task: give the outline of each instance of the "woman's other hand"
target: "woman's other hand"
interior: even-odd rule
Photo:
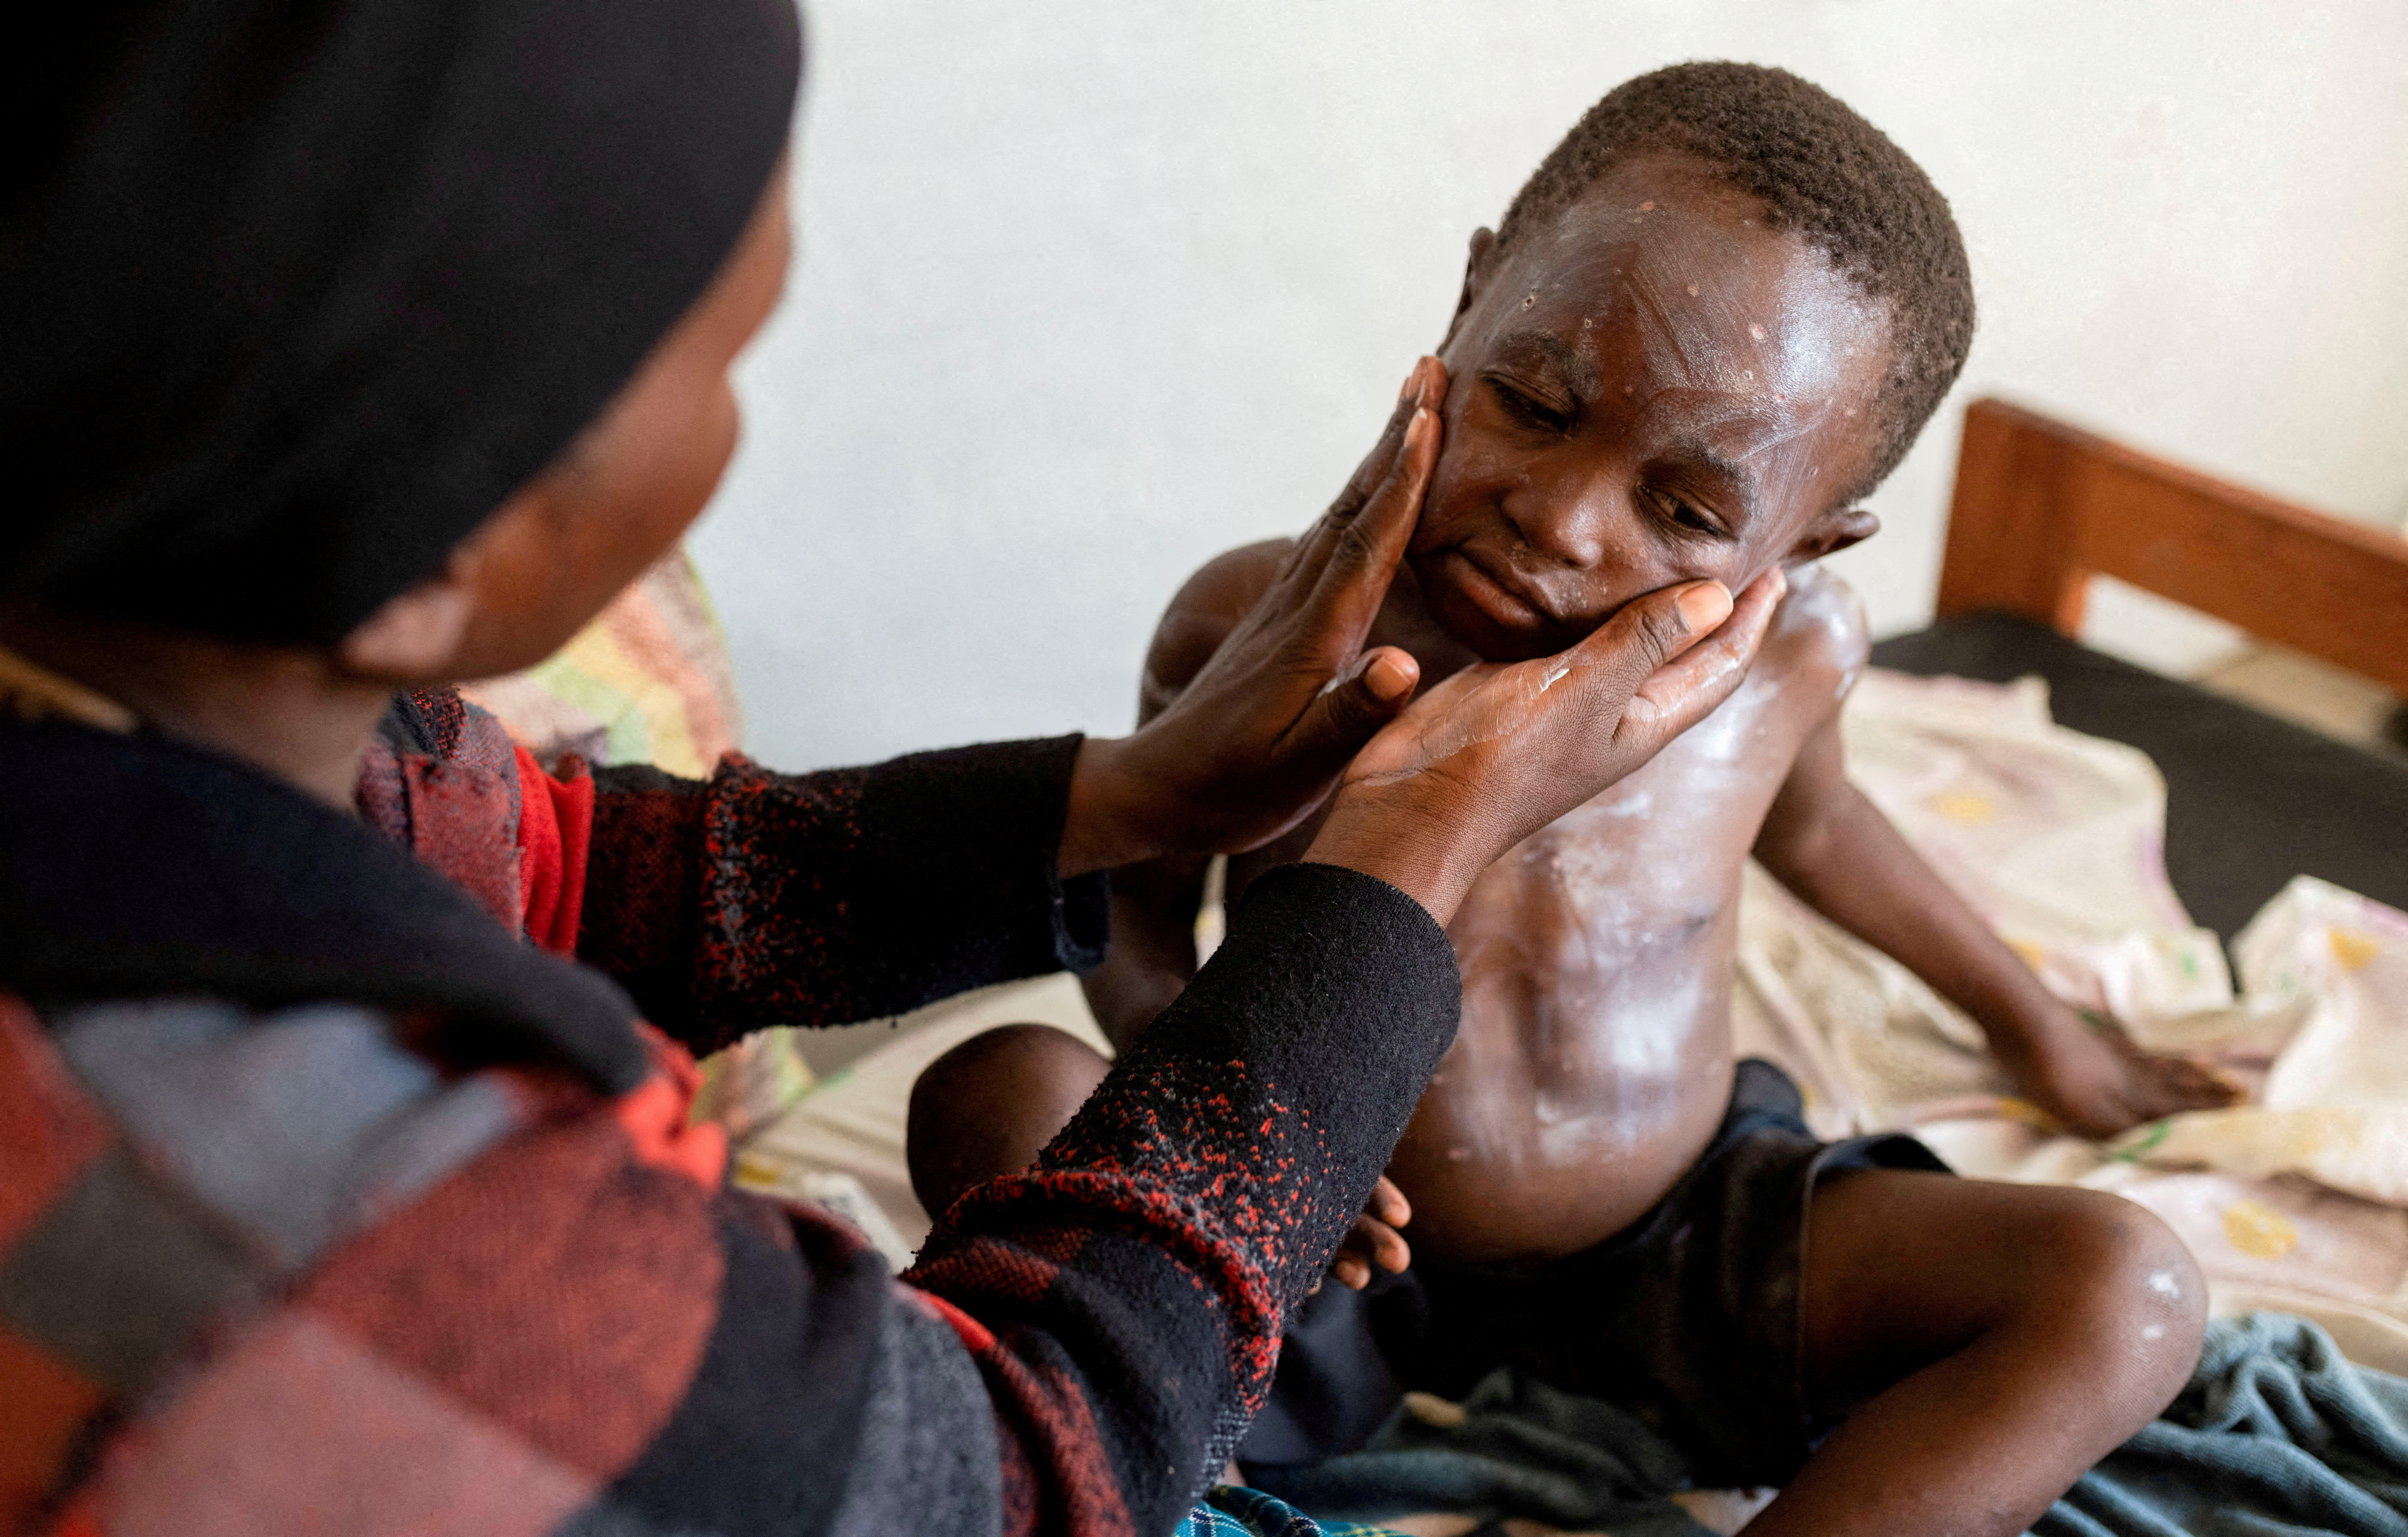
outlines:
[[[1742,682],[1786,584],[1777,567],[1751,584],[1735,605],[1718,582],[1694,582],[1659,590],[1632,601],[1585,640],[1556,655],[1519,663],[1476,665],[1447,679],[1381,731],[1351,763],[1307,858],[1362,869],[1401,888],[1446,923],[1477,875],[1516,843],[1627,775],[1727,697]]]
[[[1382,437],[1335,503],[1297,545],[1271,587],[1175,700],[1128,738],[1088,740],[1078,757],[1057,866],[1065,876],[1174,853],[1232,853],[1255,848],[1289,830],[1322,801],[1352,756],[1407,705],[1419,681],[1418,663],[1399,648],[1360,649],[1411,536],[1438,455],[1446,372],[1435,357],[1416,364]]]

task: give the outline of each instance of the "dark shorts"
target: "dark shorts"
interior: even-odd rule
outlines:
[[[1356,1293],[1332,1284],[1309,1300],[1286,1335],[1272,1396],[1240,1452],[1241,1464],[1309,1463],[1361,1447],[1411,1388],[1458,1400],[1498,1367],[1514,1366],[1559,1388],[1611,1402],[1656,1428],[1690,1458],[1702,1485],[1738,1487],[1784,1483],[1831,1424],[1808,1405],[1800,1384],[1799,1286],[1801,1243],[1809,1202],[1820,1181],[1868,1168],[1947,1171],[1944,1164],[1914,1138],[1891,1133],[1821,1143],[1807,1129],[1796,1084],[1769,1062],[1739,1062],[1728,1109],[1713,1140],[1683,1178],[1637,1223],[1586,1251],[1537,1267],[1509,1269],[1423,1262]]]

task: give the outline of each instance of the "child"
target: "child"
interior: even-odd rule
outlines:
[[[1693,1453],[1704,1480],[1785,1487],[1756,1531],[2015,1531],[2168,1401],[2190,1369],[2205,1300],[2189,1257],[2152,1216],[2110,1196],[1960,1182],[1903,1136],[1817,1144],[1805,1131],[1794,1085],[1766,1063],[1734,1063],[1727,1008],[1742,866],[1751,852],[1810,904],[1912,967],[1978,1020],[2005,1065],[2042,1106],[2090,1135],[2226,1098],[2192,1065],[2144,1056],[2047,994],[1844,780],[1837,715],[1868,649],[1855,597],[1812,563],[1876,531],[1858,503],[1899,461],[1961,367],[1973,320],[1965,255],[1945,203],[1904,153],[1837,100],[1780,70],[1691,64],[1632,80],[1602,100],[1535,172],[1496,233],[1478,232],[1446,342],[1448,439],[1422,518],[1372,637],[1412,652],[1426,678],[1555,652],[1638,595],[1684,577],[1742,584],[1785,567],[1792,585],[1746,685],[1647,768],[1524,842],[1483,875],[1449,928],[1466,979],[1463,1026],[1388,1169],[1391,1180],[1339,1271],[1353,1286],[1405,1257],[1393,1227],[1409,1203],[1419,1263],[1367,1300],[1326,1292],[1290,1332],[1279,1394],[1244,1454],[1251,1463],[1326,1456],[1374,1426],[1401,1386],[1460,1394],[1498,1363],[1641,1409]],[[1187,860],[1115,875],[1117,951],[1088,988],[1105,1029],[1126,1042],[1191,970],[1201,865]],[[1172,700],[1280,559],[1277,541],[1213,560],[1173,598],[1147,663],[1143,710]],[[1292,840],[1230,861],[1232,912],[1256,872],[1293,854]],[[941,1060],[920,1086],[931,1125],[960,1074]]]

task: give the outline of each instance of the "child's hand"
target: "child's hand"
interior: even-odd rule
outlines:
[[[1358,1216],[1330,1264],[1330,1274],[1350,1289],[1362,1290],[1372,1277],[1372,1267],[1400,1274],[1411,1263],[1411,1249],[1398,1230],[1411,1221],[1411,1205],[1391,1180],[1383,1175],[1376,1183],[1363,1214]]]
[[[2103,1013],[2068,1009],[2038,1041],[1998,1045],[2000,1059],[2038,1105],[2077,1135],[2104,1141],[2136,1125],[2183,1112],[2226,1108],[2239,1098],[2238,1087],[2205,1067],[2187,1058],[2150,1053],[2139,1047],[2118,1023]]]
[[[1086,741],[1076,765],[1058,868],[1066,875],[1174,853],[1235,853],[1261,846],[1292,828],[1321,801],[1354,753],[1407,706],[1420,679],[1418,662],[1398,647],[1361,650],[1416,521],[1437,460],[1447,371],[1435,356],[1418,362],[1386,429],[1337,501],[1296,546],[1271,587],[1173,702],[1128,738]]]

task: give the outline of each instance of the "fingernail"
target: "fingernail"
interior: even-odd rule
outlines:
[[[1435,414],[1426,407],[1416,407],[1408,427],[1405,441],[1408,450],[1418,449],[1430,433]]]
[[[1417,405],[1426,405],[1429,387],[1430,360],[1426,357],[1416,361],[1412,377],[1413,397]]]
[[[1687,587],[1675,598],[1675,606],[1688,633],[1693,635],[1701,634],[1719,625],[1731,611],[1733,606],[1731,596],[1720,583],[1701,581]]]
[[[1382,654],[1366,665],[1363,676],[1366,684],[1374,697],[1383,701],[1391,702],[1411,692],[1414,681],[1400,661],[1393,654]]]
[[[1421,362],[1417,360],[1400,387],[1398,398],[1399,405],[1409,400],[1419,403],[1421,390],[1420,381],[1423,369]]]

